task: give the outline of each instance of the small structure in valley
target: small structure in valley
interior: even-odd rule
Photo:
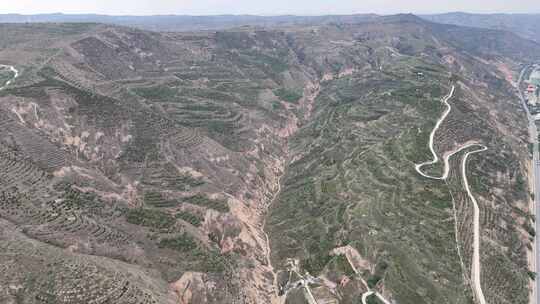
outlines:
[[[531,106],[536,106],[539,102],[540,104],[540,70],[537,69],[532,72],[529,78],[528,83],[529,83],[527,88],[525,92],[527,101]]]

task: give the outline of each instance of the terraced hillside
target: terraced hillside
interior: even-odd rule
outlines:
[[[517,38],[501,53],[496,46],[505,44],[505,36],[493,36],[497,43],[470,49],[469,40],[455,39],[459,27],[449,29],[409,16],[393,16],[355,25],[325,25],[274,29],[246,28],[215,32],[161,33],[97,24],[0,25],[0,62],[8,67],[0,69],[0,243],[0,269],[9,275],[0,277],[0,303],[307,303],[357,303],[389,299],[399,303],[469,303],[474,300],[471,280],[471,208],[458,171],[461,154],[453,158],[449,181],[430,181],[415,173],[414,164],[429,159],[428,136],[444,106],[439,102],[453,84],[458,88],[451,102],[453,109],[436,135],[436,152],[442,155],[473,139],[490,147],[489,152],[469,158],[470,181],[481,205],[483,290],[489,303],[525,303],[528,299],[526,253],[530,245],[528,219],[526,127],[518,128],[522,117],[504,71],[518,71],[520,47],[535,47]],[[433,166],[429,172],[440,172],[441,166]]]
[[[415,37],[402,37],[395,47],[383,43],[395,39],[388,27],[382,29],[367,25],[348,32],[354,37],[364,37],[361,43],[350,43],[344,54],[357,54],[367,47],[372,60],[349,64],[350,75],[328,77],[315,101],[312,118],[290,140],[291,154],[279,196],[272,208],[267,222],[274,266],[278,271],[280,291],[295,303],[302,303],[297,296],[308,291],[320,302],[359,303],[367,290],[376,290],[389,300],[399,303],[472,303],[474,298],[471,277],[473,222],[472,206],[462,185],[460,165],[464,150],[451,159],[451,177],[447,182],[429,180],[416,173],[413,165],[431,159],[428,144],[429,134],[444,109],[440,100],[449,92],[452,84],[458,87],[450,103],[454,107],[435,136],[435,148],[440,158],[468,142],[479,142],[489,147],[489,151],[470,157],[467,165],[481,211],[481,277],[487,303],[527,303],[529,275],[527,260],[534,232],[530,230],[526,176],[527,172],[526,127],[514,95],[515,90],[496,67],[505,59],[500,54],[488,62],[472,54],[440,45],[440,40],[419,40]],[[297,286],[298,272],[312,275],[311,284]],[[443,168],[440,163],[424,170],[440,176]],[[400,36],[404,29],[418,24],[401,23]],[[425,35],[433,32],[422,26]]]

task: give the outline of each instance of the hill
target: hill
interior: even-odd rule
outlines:
[[[457,12],[452,13],[429,15],[422,15],[421,17],[434,22],[440,23],[482,28],[501,30],[513,32],[525,38],[538,42],[540,42],[540,32],[537,25],[540,23],[540,14],[475,14]]]
[[[450,159],[451,173],[446,181],[426,179],[413,166],[430,159],[429,135],[445,108],[440,100],[456,87],[450,102],[452,109],[435,136],[437,154],[442,157],[473,141],[489,147],[488,151],[470,156],[466,167],[471,187],[479,204],[481,224],[480,262],[483,293],[489,303],[528,303],[529,268],[526,261],[532,244],[529,208],[527,130],[525,115],[516,99],[513,84],[523,64],[538,60],[539,45],[508,32],[435,24],[411,15],[396,15],[350,24],[297,25],[280,28],[245,27],[213,31],[159,32],[95,23],[0,24],[0,63],[12,68],[0,69],[3,86],[0,95],[0,265],[0,303],[266,303],[359,303],[372,292],[398,303],[471,303],[476,292],[470,275],[473,268],[474,208],[464,189],[460,170],[465,150]],[[443,169],[436,165],[426,169],[435,175]]]
[[[73,22],[78,23],[82,22],[114,24],[119,25],[137,27],[142,29],[158,31],[182,31],[205,30],[217,30],[245,26],[276,27],[310,25],[317,25],[333,23],[355,23],[375,19],[378,15],[370,14],[342,15],[312,16],[296,16],[292,15],[274,16],[236,15],[197,16],[183,15],[130,16],[95,15],[97,14],[59,14],[52,14],[24,15],[16,14],[0,14],[0,23],[62,23]]]

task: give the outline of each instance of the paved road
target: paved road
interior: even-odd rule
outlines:
[[[532,162],[533,182],[534,190],[533,188],[535,211],[535,231],[540,232],[540,211],[539,207],[540,199],[540,163],[538,139],[538,131],[534,119],[529,110],[521,87],[521,83],[526,72],[531,66],[527,66],[521,71],[519,78],[517,85],[518,85],[519,96],[523,107],[527,115],[528,123],[529,139],[533,146],[533,158]],[[536,273],[540,273],[539,265],[537,261],[540,261],[540,243],[537,238],[535,240],[534,261]],[[540,278],[536,278],[533,294],[535,298],[534,303],[540,304]]]

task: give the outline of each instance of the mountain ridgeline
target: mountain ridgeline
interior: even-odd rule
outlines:
[[[355,24],[374,21],[384,16],[373,14],[328,15],[318,16],[296,16],[292,15],[272,16],[236,15],[197,16],[183,15],[126,16],[88,14],[65,14],[57,13],[53,14],[23,15],[19,14],[0,14],[0,23],[103,23],[134,27],[147,30],[162,31],[221,30],[244,26],[256,26],[268,28],[298,26],[311,26],[335,24]],[[438,23],[513,32],[524,38],[535,41],[540,43],[540,37],[537,26],[540,21],[540,14],[476,14],[457,12],[440,14],[420,15],[423,19]]]
[[[431,21],[446,24],[452,24],[462,26],[491,29],[513,32],[527,39],[540,43],[540,34],[538,31],[538,25],[540,21],[540,14],[472,14],[455,12],[457,13],[451,13],[431,15],[422,15],[421,17]]]

